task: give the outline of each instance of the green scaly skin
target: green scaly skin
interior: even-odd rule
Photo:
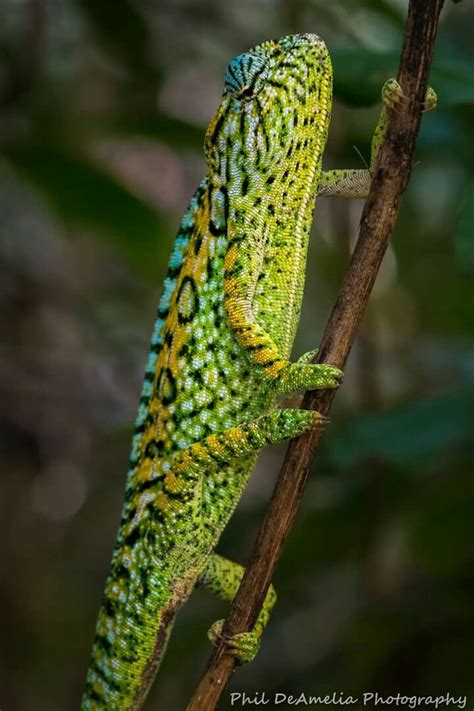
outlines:
[[[96,627],[96,634],[81,709],[141,709],[166,646],[176,613],[197,584],[230,601],[235,594],[244,569],[214,553],[217,542],[246,485],[258,453],[264,446],[297,436],[322,422],[319,413],[278,407],[279,397],[300,389],[337,387],[343,374],[334,366],[310,364],[312,353],[291,364],[289,358],[299,318],[304,283],[306,255],[315,195],[364,197],[370,183],[370,170],[322,171],[321,164],[328,131],[332,96],[332,69],[329,55],[322,39],[308,33],[265,43],[233,60],[227,69],[223,99],[208,129],[205,143],[208,171],[192,199],[175,240],[156,321],[137,419],[120,527]],[[254,630],[227,641],[230,649],[242,662],[254,658],[276,594],[271,587]],[[384,86],[382,114],[373,140],[372,163],[385,133],[389,107],[404,99],[393,79]],[[209,634],[215,642],[223,625],[216,623]],[[434,94],[428,95],[427,109],[435,102]]]

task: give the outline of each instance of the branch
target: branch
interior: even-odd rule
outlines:
[[[361,217],[358,240],[337,300],[325,330],[318,356],[318,362],[330,363],[342,368],[347,360],[397,218],[399,207],[411,173],[415,144],[420,125],[422,106],[425,96],[439,18],[444,0],[410,0],[399,70],[397,78],[407,99],[402,111],[392,114],[385,142],[380,149],[369,193]],[[320,428],[290,442],[285,459],[247,568],[223,628],[223,638],[253,629],[294,519],[322,433]],[[188,711],[210,711],[215,708],[229,681],[236,663],[235,658],[227,653],[222,642],[211,654],[207,667],[188,706]],[[327,416],[336,392],[329,390],[306,392],[301,406],[305,409],[316,409]]]

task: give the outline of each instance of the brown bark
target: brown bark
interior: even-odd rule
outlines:
[[[386,140],[380,150],[369,194],[362,213],[358,239],[350,265],[321,342],[318,361],[343,367],[346,363],[397,217],[399,206],[411,173],[415,144],[418,133],[439,18],[444,0],[410,0],[399,70],[397,77],[407,100],[400,111],[392,114]],[[223,630],[224,638],[253,628],[295,516],[308,474],[323,431],[319,429],[290,442],[284,462],[241,585],[232,605]],[[188,706],[188,711],[210,711],[215,708],[227,685],[235,666],[235,659],[227,653],[222,642],[212,653],[205,671]],[[336,391],[306,392],[302,406],[306,409],[316,409],[327,416]]]

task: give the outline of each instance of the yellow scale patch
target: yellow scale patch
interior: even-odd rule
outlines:
[[[195,218],[196,229],[189,243],[182,270],[173,294],[165,327],[167,333],[172,333],[171,344],[164,343],[156,362],[152,397],[148,405],[149,413],[152,417],[152,424],[143,432],[140,443],[140,447],[142,454],[150,442],[157,439],[169,444],[170,433],[174,430],[174,418],[166,402],[172,402],[175,385],[171,378],[177,378],[180,371],[178,355],[191,334],[192,322],[180,323],[179,317],[185,321],[191,316],[196,305],[193,300],[199,298],[191,283],[199,284],[202,275],[206,273],[212,238],[208,230],[209,218],[209,201],[207,197],[201,204]],[[158,463],[148,458],[143,458],[136,469],[134,479],[136,483],[147,481],[151,477],[152,469],[158,467]],[[179,484],[170,478],[166,482],[169,491],[178,492]],[[194,256],[195,242],[202,236],[203,238],[198,253]],[[210,372],[209,386],[215,384],[217,373],[214,378]]]

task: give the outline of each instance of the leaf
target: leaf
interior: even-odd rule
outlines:
[[[470,273],[474,272],[474,178],[473,176],[467,184],[460,204],[457,227],[455,234],[455,256],[458,267],[464,272]]]
[[[68,149],[56,146],[41,146],[28,144],[9,152],[7,156],[14,168],[36,186],[44,195],[57,216],[69,227],[80,227],[92,230],[98,235],[119,248],[147,274],[153,275],[157,272],[156,261],[160,262],[160,244],[168,230],[166,223],[146,202],[131,192],[103,168],[81,155],[76,155]]]

